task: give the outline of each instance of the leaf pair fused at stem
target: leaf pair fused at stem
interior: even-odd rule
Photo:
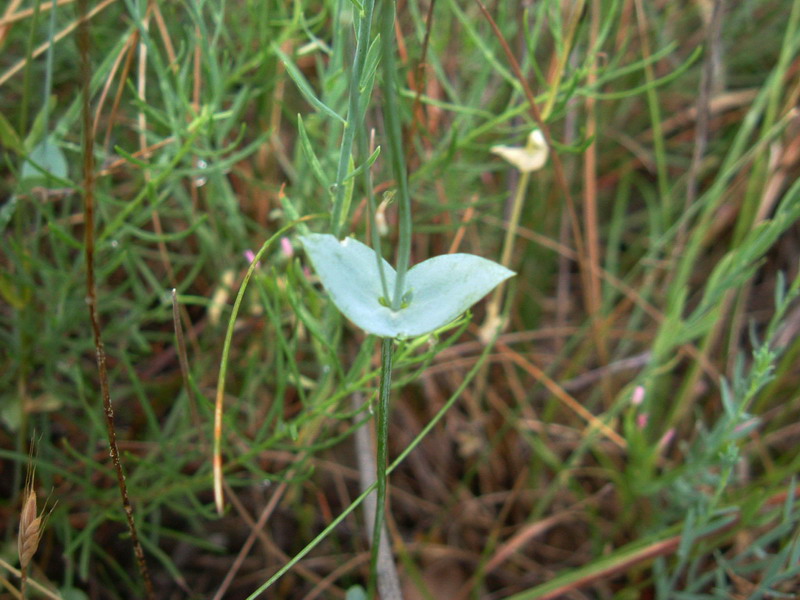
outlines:
[[[371,598],[378,580],[377,568],[386,499],[389,400],[392,374],[393,341],[427,334],[451,322],[514,272],[485,258],[467,254],[455,254],[433,257],[409,269],[412,226],[410,197],[404,154],[396,80],[394,28],[395,4],[392,0],[382,0],[379,11],[380,35],[380,58],[383,69],[383,111],[388,159],[399,197],[399,235],[397,271],[381,257],[379,243],[374,250],[353,238],[340,239],[340,225],[348,217],[343,213],[344,197],[342,184],[346,175],[346,166],[352,164],[351,150],[354,132],[364,116],[363,104],[365,91],[360,85],[361,71],[367,52],[374,0],[367,0],[359,15],[357,45],[351,77],[348,122],[345,127],[332,212],[332,234],[307,234],[301,238],[307,254],[332,301],[347,318],[366,332],[383,338],[381,378],[377,416],[377,507],[373,532],[370,586]],[[366,191],[375,232],[375,210],[370,185],[366,185]]]

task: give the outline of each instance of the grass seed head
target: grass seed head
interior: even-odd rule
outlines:
[[[23,505],[21,514],[18,541],[18,550],[21,568],[26,569],[38,547],[42,531],[42,519],[41,515],[37,514],[37,506],[36,495],[32,488],[28,488],[25,493],[25,499]]]

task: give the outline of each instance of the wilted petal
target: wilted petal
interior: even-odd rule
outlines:
[[[541,169],[545,164],[549,155],[548,147],[540,130],[535,129],[529,134],[526,147],[519,147],[499,145],[491,147],[491,152],[503,158],[513,165],[521,172],[531,172]]]

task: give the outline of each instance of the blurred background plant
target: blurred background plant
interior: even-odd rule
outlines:
[[[392,473],[390,497],[395,556],[407,598],[777,598],[798,591],[797,503],[793,475],[798,471],[798,215],[800,1],[649,1],[636,0],[481,4],[410,0],[397,6],[398,94],[414,210],[413,263],[455,250],[498,258],[517,197],[522,199],[502,313],[507,325],[493,347],[478,340],[484,307],[443,334],[407,342],[398,349],[389,460],[403,457]],[[220,518],[214,510],[210,459],[214,400],[227,318],[252,253],[295,218],[329,212],[337,178],[360,3],[346,0],[168,3],[102,0],[81,16],[73,4],[10,0],[0,20],[0,115],[1,171],[0,368],[0,561],[14,569],[29,443],[37,440],[35,491],[54,500],[28,571],[28,594],[41,584],[64,598],[143,598],[108,450],[85,288],[78,20],[90,22],[91,100],[97,168],[95,257],[98,301],[123,466],[157,597],[246,598],[292,558],[298,561],[266,594],[281,598],[342,597],[367,579],[369,539],[360,509],[349,511],[360,492],[354,433],[371,419],[351,398],[371,399],[379,369],[378,343],[336,318],[298,248],[302,227],[290,229],[263,254],[235,325],[229,356],[223,442],[230,509]],[[384,251],[394,249],[397,215],[384,154],[345,183],[352,204],[342,229],[368,239],[367,196],[386,199],[379,212],[389,225]],[[523,145],[534,126],[548,139],[551,160],[521,188],[520,174],[489,151],[495,145]],[[349,171],[363,164],[384,141],[381,92],[366,104]],[[176,341],[171,290],[175,287],[185,350]],[[377,50],[368,53],[363,72],[379,76]],[[20,587],[11,570],[2,577],[7,590]],[[314,219],[305,228],[328,230]]]

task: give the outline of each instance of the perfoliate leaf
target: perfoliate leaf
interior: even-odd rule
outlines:
[[[378,267],[378,258],[372,249],[351,237],[340,241],[334,236],[326,234],[309,234],[300,238],[321,281],[334,303],[347,318],[366,332],[383,337],[408,338],[426,334],[451,322],[500,283],[515,273],[492,261],[474,255],[464,254],[443,255],[429,259],[411,268],[407,274],[404,307],[396,311],[389,307],[390,299],[383,298]],[[396,272],[385,260],[381,259],[389,291],[395,289]]]

